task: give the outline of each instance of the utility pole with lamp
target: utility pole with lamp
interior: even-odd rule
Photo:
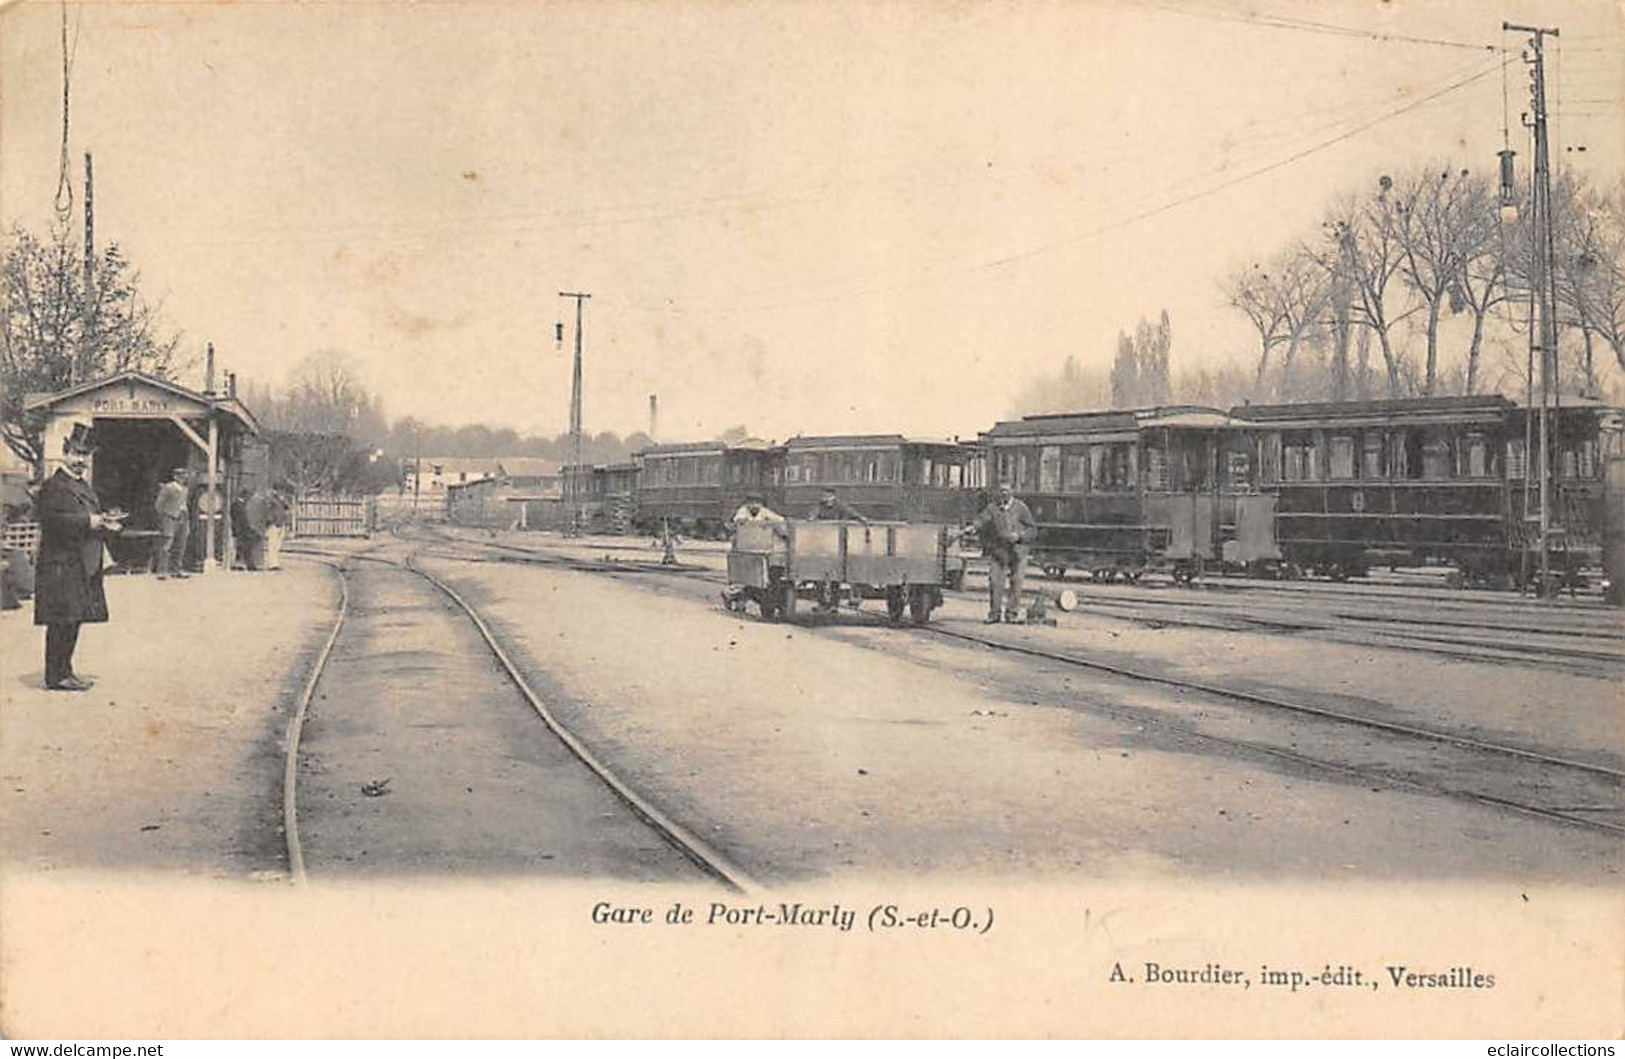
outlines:
[[[1539,382],[1539,444],[1540,466],[1539,491],[1539,594],[1543,599],[1551,594],[1550,568],[1551,518],[1551,437],[1553,428],[1549,421],[1549,411],[1557,384],[1557,328],[1552,254],[1553,226],[1543,43],[1546,36],[1559,36],[1559,29],[1523,26],[1504,21],[1503,31],[1531,34],[1531,93],[1534,113],[1525,120],[1532,129],[1534,144],[1534,168],[1532,193],[1533,289],[1538,328],[1530,337],[1540,355]]]

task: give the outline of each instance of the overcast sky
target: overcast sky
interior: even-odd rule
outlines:
[[[585,421],[591,431],[643,429],[649,393],[660,394],[664,438],[704,437],[741,422],[763,436],[868,430],[971,435],[1005,415],[1022,384],[1066,358],[1107,365],[1117,332],[1166,307],[1173,320],[1175,368],[1252,356],[1253,336],[1215,291],[1222,274],[1313,228],[1330,196],[1431,158],[1492,171],[1503,134],[1501,55],[1503,18],[1562,27],[1552,58],[1559,156],[1608,183],[1625,173],[1625,15],[1616,3],[1218,1],[918,3],[101,4],[67,9],[74,40],[72,160],[94,151],[97,239],[119,241],[191,351],[212,339],[226,367],[273,385],[308,352],[331,347],[355,356],[391,414],[555,433],[568,423],[569,356],[552,342],[562,290],[587,290]],[[43,229],[56,188],[60,132],[60,6],[26,2],[6,9],[0,45],[0,215]],[[1526,70],[1515,62],[1506,79],[1519,164],[1528,162]],[[1291,29],[1264,23],[1274,15],[1322,24]]]

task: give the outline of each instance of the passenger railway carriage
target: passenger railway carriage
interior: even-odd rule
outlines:
[[[1537,415],[1516,402],[1494,395],[1360,402],[1245,405],[1226,410],[1190,405],[1030,416],[997,424],[972,444],[891,434],[797,437],[781,445],[760,442],[669,444],[643,450],[635,464],[596,469],[590,497],[605,510],[634,506],[636,527],[657,533],[664,520],[681,533],[720,537],[748,493],[760,493],[770,507],[791,518],[807,515],[827,487],[870,520],[965,523],[987,502],[989,484],[1008,481],[1033,510],[1040,527],[1032,560],[1052,576],[1075,570],[1133,579],[1156,567],[1186,580],[1216,566],[1272,574],[1320,573],[1335,578],[1362,576],[1372,567],[1448,563],[1475,581],[1504,584],[1527,578],[1539,565],[1539,458],[1528,460],[1525,449],[1538,444]],[[1595,401],[1565,397],[1551,414],[1550,563],[1566,579],[1599,562],[1608,505],[1603,482],[1606,457],[1620,449],[1619,411]]]
[[[1251,446],[1224,411],[1197,406],[1175,406],[1131,410],[1040,415],[998,424],[983,436],[993,479],[1010,484],[1031,509],[1040,528],[1031,559],[1053,577],[1072,569],[1089,570],[1097,579],[1119,576],[1134,580],[1151,567],[1168,567],[1178,579],[1189,579],[1212,563],[1263,564],[1280,558],[1272,540],[1272,497],[1257,491]]]
[[[1498,395],[1380,401],[1238,407],[1232,416],[1253,435],[1260,488],[1277,498],[1275,530],[1285,560],[1293,566],[1339,578],[1364,576],[1372,565],[1453,565],[1472,579],[1506,583],[1526,577],[1539,564],[1538,414]],[[1599,559],[1602,490],[1599,430],[1610,410],[1598,402],[1570,398],[1548,416],[1552,441],[1549,551],[1554,567],[1569,577]],[[1536,462],[1525,458],[1530,439],[1535,440]]]
[[[973,516],[975,495],[980,486],[980,460],[976,447],[945,440],[910,439],[896,434],[792,438],[783,448],[783,514],[803,516],[816,506],[824,489],[830,488],[867,518],[878,520],[959,522]]]
[[[748,441],[733,445],[714,442],[663,444],[644,449],[638,456],[636,526],[647,532],[658,532],[664,523],[680,533],[706,537],[723,537],[729,520],[751,493],[761,493],[773,507],[780,494],[782,449],[764,442]]]

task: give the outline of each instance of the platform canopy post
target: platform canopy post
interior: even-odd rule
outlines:
[[[206,450],[207,462],[205,495],[212,504],[218,501],[219,495],[217,488],[219,473],[218,463],[219,447],[218,420],[212,413],[208,419],[208,429]],[[205,523],[205,553],[203,563],[203,571],[208,574],[218,569],[218,564],[215,558],[216,534],[216,519],[230,513],[211,511],[207,512]]]

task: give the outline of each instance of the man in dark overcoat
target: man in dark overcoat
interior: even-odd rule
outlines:
[[[44,684],[51,690],[86,691],[93,683],[73,673],[73,657],[81,624],[106,622],[109,616],[103,585],[103,535],[120,530],[118,517],[102,513],[95,491],[87,479],[90,453],[95,449],[92,430],[76,423],[64,444],[64,464],[41,485],[35,508],[41,529],[35,591],[35,624],[46,626]]]

